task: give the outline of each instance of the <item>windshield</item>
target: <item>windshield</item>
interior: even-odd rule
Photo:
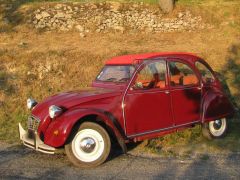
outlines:
[[[109,65],[105,66],[97,77],[96,80],[100,81],[109,82],[124,82],[128,81],[131,77],[135,69],[134,66],[130,65]]]

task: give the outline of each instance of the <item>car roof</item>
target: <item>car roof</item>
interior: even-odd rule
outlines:
[[[137,60],[143,61],[141,60],[146,60],[160,58],[178,58],[184,61],[193,62],[194,62],[197,60],[201,59],[201,58],[194,54],[185,52],[157,52],[155,53],[135,54],[126,55],[114,57],[111,59],[106,61],[105,65],[127,65],[134,64],[138,61]]]

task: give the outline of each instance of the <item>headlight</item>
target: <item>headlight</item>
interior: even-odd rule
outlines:
[[[63,111],[60,107],[53,105],[49,107],[49,116],[52,118],[59,116]]]
[[[37,103],[34,99],[30,98],[28,99],[27,100],[27,106],[29,110],[30,108],[30,110],[34,108],[37,104]]]

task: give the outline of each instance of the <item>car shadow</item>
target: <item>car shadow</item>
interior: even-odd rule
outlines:
[[[119,144],[118,143],[114,143],[112,146],[110,154],[108,158],[108,161],[112,160],[124,154],[124,153],[121,148]],[[139,146],[142,142],[135,142],[137,143],[133,142],[128,143],[126,144],[127,146],[127,152],[133,150]]]

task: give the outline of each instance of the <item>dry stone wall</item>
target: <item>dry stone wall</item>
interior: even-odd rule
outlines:
[[[94,4],[90,3],[82,4],[66,4],[57,4],[50,6],[46,7],[42,7],[34,11],[32,18],[32,22],[35,28],[40,29],[50,30],[65,31],[76,30],[80,32],[80,36],[85,37],[86,34],[90,32],[105,33],[110,31],[114,31],[123,33],[127,31],[156,32],[192,31],[197,30],[197,29],[212,28],[212,26],[208,24],[204,23],[201,16],[193,16],[190,11],[179,12],[175,17],[170,18],[166,18],[158,8],[150,8],[142,3],[138,4],[132,4],[108,3],[102,3]]]

